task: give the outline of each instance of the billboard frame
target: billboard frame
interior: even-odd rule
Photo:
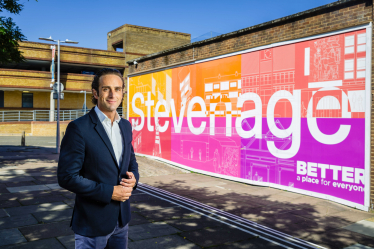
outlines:
[[[374,204],[370,204],[370,177],[371,179],[370,170],[370,157],[371,145],[370,141],[371,129],[371,104],[372,100],[371,87],[371,81],[372,43],[372,23],[370,23],[338,30],[312,36],[275,43],[270,44],[223,55],[208,58],[191,62],[183,63],[176,65],[168,66],[154,70],[150,70],[146,72],[135,73],[128,76],[127,92],[129,93],[129,78],[132,77],[163,71],[169,69],[206,62],[219,59],[256,51],[267,49],[280,46],[316,39],[339,34],[356,31],[362,29],[366,29],[366,64],[365,87],[366,92],[365,99],[365,170],[364,205],[359,204],[336,197],[329,195],[291,187],[267,182],[261,182],[235,177],[224,175],[197,169],[187,166],[165,159],[141,153],[134,153],[137,155],[144,156],[158,160],[190,171],[216,177],[229,180],[261,186],[266,186],[315,197],[333,201],[338,203],[356,208],[362,210],[369,211],[370,206],[373,210]],[[129,117],[129,102],[127,105],[127,120]]]

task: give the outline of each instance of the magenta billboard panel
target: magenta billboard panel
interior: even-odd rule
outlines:
[[[366,210],[369,206],[370,160],[370,130],[371,26],[367,26],[258,48],[152,73],[134,76],[129,79],[129,120],[133,126],[133,144],[136,152],[158,158],[195,171],[238,181],[279,188],[327,199]]]

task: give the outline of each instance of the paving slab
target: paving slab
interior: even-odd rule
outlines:
[[[50,196],[32,197],[24,198],[20,199],[20,197],[18,200],[21,204],[25,206],[28,205],[34,205],[44,203],[62,202],[63,201],[67,198],[61,195],[48,195]]]
[[[6,217],[10,217],[9,216],[5,211],[4,209],[0,209],[0,218]]]
[[[75,249],[75,235],[68,235],[66,236],[61,236],[57,237],[57,238],[66,249]]]
[[[299,223],[294,223],[290,222],[285,224],[280,222],[272,223],[271,222],[265,223],[263,221],[259,221],[258,223],[283,233],[290,235],[294,237],[297,237],[302,239],[316,233],[315,229],[319,232],[324,231],[323,229],[319,229],[315,227],[313,221],[308,222],[308,221],[303,222]]]
[[[366,235],[372,237],[374,237],[374,222],[368,221],[366,220],[362,220],[350,225],[343,227],[345,229],[354,232]]]
[[[36,191],[46,190],[50,190],[51,189],[44,185],[32,185],[34,186],[29,186],[11,187],[7,187],[6,189],[11,193],[23,192]]]
[[[263,220],[271,219],[274,214],[270,211],[268,212],[262,211],[264,210],[260,207],[261,208],[245,207],[241,207],[243,208],[239,208],[236,210],[230,210],[229,212],[233,214],[244,218],[251,221],[258,222],[265,221]]]
[[[138,203],[134,203],[135,207],[141,210],[157,210],[166,208],[170,207],[177,206],[177,205],[161,199],[157,199],[146,201]]]
[[[18,182],[18,180],[17,178],[17,182],[7,182],[5,183],[6,187],[12,187],[25,186],[29,186],[38,185],[33,181],[26,181]]]
[[[347,207],[342,206],[340,207],[336,205],[337,206],[327,205],[318,204],[316,205],[310,205],[310,207],[300,207],[302,208],[296,210],[292,210],[291,213],[296,215],[305,217],[310,219],[314,219],[323,217],[328,216],[335,216],[335,214],[346,211],[348,211]]]
[[[54,195],[60,195],[73,193],[65,189],[61,188],[60,188],[58,189],[48,190]]]
[[[151,221],[142,216],[137,213],[133,212],[132,214],[131,212],[131,219],[129,225],[130,226],[142,224],[149,223],[151,223]]]
[[[182,231],[191,231],[198,230],[206,228],[212,228],[224,225],[223,223],[197,214],[196,214],[189,216],[185,216],[179,219],[171,220],[165,220],[166,223]]]
[[[198,249],[202,247],[196,245],[185,239],[177,235],[168,235],[170,236],[165,236],[157,238],[147,239],[139,241],[131,242],[129,242],[129,249],[142,249],[146,248],[159,249]]]
[[[0,238],[1,238],[0,242],[0,246],[2,246],[19,243],[26,242],[26,240],[25,238],[18,229],[14,228],[12,229],[10,229],[0,230]]]
[[[65,249],[57,239],[53,238],[49,239],[47,239],[30,242],[23,243],[12,245],[7,246],[3,247],[0,247],[2,249]]]
[[[62,189],[59,185],[58,183],[55,183],[51,184],[45,184],[45,187],[46,185],[49,189],[54,190],[58,189]]]
[[[357,244],[347,247],[343,248],[345,249],[373,249],[373,247],[370,247],[359,244]]]
[[[141,176],[146,177],[152,176],[153,177],[163,175],[161,176],[170,175],[181,174],[185,173],[189,173],[189,171],[173,166],[164,163],[159,161],[150,159],[146,157],[137,156],[137,161],[139,165],[139,172]],[[152,165],[154,167],[149,167],[148,165]]]
[[[4,183],[8,183],[15,182],[15,180],[18,184],[23,185],[19,182],[32,182],[36,179],[34,177],[26,176],[0,176],[0,182]]]
[[[215,187],[225,185],[227,184],[222,180],[217,179],[213,180],[200,182],[198,182],[192,185],[194,185],[200,187]]]
[[[213,199],[218,197],[222,197],[226,196],[232,192],[229,190],[221,190],[219,191],[210,189],[204,191],[204,189],[202,190],[197,190],[199,191],[194,190],[194,191],[185,192],[184,195],[186,195],[191,198],[199,201]]]
[[[28,214],[24,215],[10,217],[0,218],[0,230],[5,229],[21,227],[37,224],[38,222],[31,214]]]
[[[128,235],[130,239],[135,241],[138,240],[142,240],[157,237],[175,234],[181,231],[163,222],[153,222],[155,223],[150,223],[137,225],[133,226],[129,230],[129,235]]]
[[[33,213],[32,215],[40,222],[48,223],[66,220],[71,220],[73,209],[71,208],[69,209],[62,210],[56,211],[50,211]]]
[[[135,195],[131,195],[129,200],[130,200],[131,203],[136,203],[150,201],[159,201],[160,199],[156,197],[150,195],[146,193],[139,193]]]
[[[334,217],[348,221],[352,222],[356,222],[361,220],[368,219],[374,217],[374,213],[371,213],[357,210],[351,209],[349,209],[349,210],[337,213],[334,214]]]
[[[75,199],[76,195],[76,194],[69,192],[71,193],[63,193],[62,195],[68,199]]]
[[[266,241],[259,238],[252,238],[252,239],[241,241],[239,242],[229,243],[219,246],[213,248],[215,249],[284,249],[284,247],[278,245],[271,242]]]
[[[73,208],[75,204],[75,200],[69,199],[64,199],[66,200],[62,201],[68,205]]]
[[[10,169],[12,170],[0,170],[0,176],[15,176],[20,175],[24,176],[26,172],[24,171],[26,170],[16,170]]]
[[[54,211],[67,209],[71,208],[71,207],[62,202],[57,202],[53,203],[45,203],[37,205],[23,206],[19,207],[7,208],[5,210],[10,216],[14,216],[21,215],[29,213],[34,213],[48,211]]]
[[[1,186],[0,187],[0,194],[6,193],[10,193],[5,185]]]
[[[270,225],[278,224],[283,227],[287,227],[288,225],[293,224],[308,222],[310,220],[304,217],[294,215],[290,213],[282,213],[280,214],[275,214],[271,216],[268,216],[267,219],[263,220],[263,223]]]
[[[44,184],[50,184],[57,183],[58,181],[56,173],[55,175],[48,175],[38,176],[34,176],[34,177],[36,181],[41,183]]]
[[[344,229],[335,229],[330,231],[319,233],[315,233],[307,237],[303,238],[303,239],[316,244],[329,248],[343,248],[357,244],[360,244],[371,247],[374,247],[374,241],[373,237],[370,237],[357,233]]]
[[[41,171],[39,172],[34,172],[24,173],[28,176],[34,177],[41,176],[55,176],[56,172],[46,171]]]
[[[205,248],[206,247],[215,246],[230,242],[242,241],[250,238],[254,238],[254,236],[240,230],[233,228],[229,226],[219,226],[219,227],[203,229],[189,232],[184,232],[180,234],[182,236],[196,244],[197,244]]]
[[[5,200],[13,200],[25,198],[31,198],[39,196],[45,196],[52,195],[52,193],[48,191],[34,191],[32,192],[25,192],[9,193],[4,193],[0,194],[0,201]]]
[[[22,205],[16,200],[7,200],[3,201],[0,201],[0,208],[3,208],[18,207]]]
[[[287,226],[283,226],[283,225],[278,223],[269,225],[269,223],[265,224],[265,225],[274,229],[282,231],[290,235],[300,238],[304,238],[317,233],[322,233],[336,229],[341,228],[352,223],[347,221],[346,221],[332,217],[323,217],[323,218],[311,220],[307,220],[303,222],[295,224],[292,223]]]
[[[146,211],[142,210],[138,212],[140,214],[148,219],[152,221],[159,221],[173,219],[179,219],[183,217],[184,216],[194,215],[196,213],[194,212],[181,207],[175,206],[177,207],[172,207],[160,209],[155,212],[154,210],[148,210]]]
[[[141,210],[142,209],[138,209],[135,205],[135,204],[130,203],[130,209],[132,213],[136,212],[140,212]]]
[[[71,235],[74,234],[74,233],[70,227],[70,221],[62,221],[62,222],[43,224],[25,227],[19,229],[20,231],[28,241],[32,241],[49,238],[61,236]]]

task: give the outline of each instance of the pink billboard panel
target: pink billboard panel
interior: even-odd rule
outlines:
[[[369,71],[371,61],[367,43],[372,36],[365,28],[307,39],[302,41],[277,44],[222,58],[217,58],[167,70],[135,76],[129,79],[129,120],[133,125],[133,143],[135,152],[156,157],[189,169],[204,173],[248,183],[275,187],[328,199],[365,210],[368,208],[368,178],[369,170],[368,133],[370,122],[369,105],[370,77]]]

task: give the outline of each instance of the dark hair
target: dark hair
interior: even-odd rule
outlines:
[[[96,90],[96,91],[99,96],[99,85],[100,79],[102,76],[109,75],[116,75],[120,77],[122,81],[122,87],[124,90],[125,85],[123,77],[120,71],[115,69],[107,68],[103,68],[105,69],[102,69],[98,72],[96,74],[92,82],[91,87],[92,90]],[[92,97],[91,102],[95,105],[97,105],[97,100],[94,96],[94,94],[92,94]]]

